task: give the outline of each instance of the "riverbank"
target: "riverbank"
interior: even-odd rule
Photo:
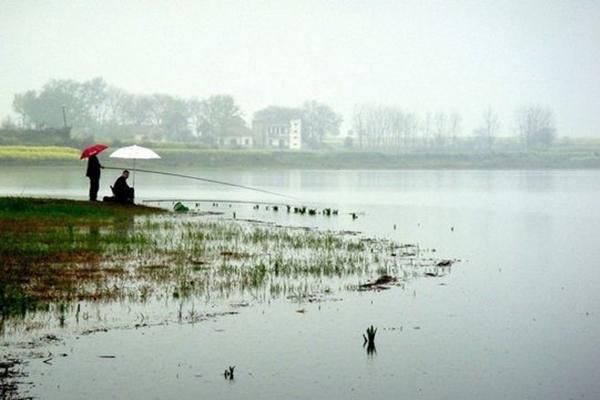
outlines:
[[[86,268],[81,266],[100,262],[103,253],[114,247],[121,248],[137,243],[136,237],[102,234],[108,230],[123,229],[136,216],[161,214],[164,210],[141,206],[129,206],[110,203],[94,203],[74,200],[8,197],[0,197],[0,257],[2,261],[0,268],[0,316],[3,320],[15,316],[24,316],[29,312],[47,308],[51,302],[86,298],[100,298],[111,293],[99,290],[92,293],[85,285],[101,278],[106,279],[119,271],[99,268]]]
[[[336,151],[308,151],[294,152],[288,151],[209,149],[173,147],[162,147],[158,145],[153,148],[161,155],[161,160],[155,161],[154,165],[164,167],[234,168],[253,169],[275,168],[286,169],[595,169],[600,168],[600,151],[585,147],[558,147],[543,151],[520,152],[508,151],[491,153],[442,151],[438,152],[399,153],[340,150]],[[0,165],[65,165],[82,166],[79,157],[79,150],[67,147],[23,146],[0,146]],[[106,164],[110,148],[106,155],[101,156]],[[119,160],[110,160],[117,165]]]

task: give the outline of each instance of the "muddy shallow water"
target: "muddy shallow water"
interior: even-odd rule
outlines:
[[[600,390],[596,371],[600,354],[596,341],[600,333],[600,275],[596,274],[600,250],[595,239],[600,220],[600,173],[595,171],[284,171],[227,172],[186,170],[182,172],[264,188],[302,198],[302,203],[330,205],[340,209],[339,217],[299,215],[253,209],[252,205],[201,204],[201,209],[225,213],[221,217],[267,220],[283,225],[308,226],[324,229],[360,231],[369,236],[435,249],[435,257],[463,259],[443,277],[422,276],[402,286],[375,293],[348,291],[335,286],[335,292],[316,301],[282,298],[272,299],[249,292],[229,299],[191,300],[184,304],[183,315],[221,313],[190,323],[171,318],[168,324],[80,335],[73,321],[54,332],[60,340],[31,350],[44,355],[28,362],[29,394],[42,398],[284,398],[481,398],[598,398]],[[79,171],[3,169],[0,178],[0,194],[85,196],[86,182]],[[169,197],[282,201],[272,197],[192,182],[138,174],[136,184],[140,200]],[[369,355],[363,347],[362,333],[372,324],[378,328],[375,354]],[[175,316],[180,305],[171,298],[163,307]],[[235,364],[235,380],[224,380],[223,370]],[[128,304],[112,304],[120,312],[128,313]],[[354,221],[346,212],[362,212]],[[105,171],[102,183],[110,181]]]

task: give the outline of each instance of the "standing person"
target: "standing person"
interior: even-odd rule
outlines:
[[[86,175],[90,179],[89,200],[92,201],[97,201],[97,195],[99,188],[99,184],[101,172],[102,167],[96,155],[89,156]]]

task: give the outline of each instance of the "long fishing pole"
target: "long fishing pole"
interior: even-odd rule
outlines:
[[[249,190],[260,192],[267,194],[278,196],[291,199],[295,199],[294,197],[274,192],[252,187],[231,183],[217,180],[193,176],[189,175],[179,174],[168,172],[150,170],[140,169],[136,169],[137,172],[141,172],[175,177],[190,179],[212,183],[217,184]],[[124,168],[114,167],[110,167],[106,166],[103,168],[114,170],[121,170]]]

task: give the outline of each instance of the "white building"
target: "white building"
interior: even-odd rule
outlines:
[[[217,139],[217,143],[219,147],[230,148],[252,148],[254,145],[254,138],[251,130],[242,125],[232,126],[225,129]]]
[[[300,150],[302,142],[302,123],[301,119],[290,120],[289,139],[289,149],[294,150]]]
[[[302,123],[301,119],[291,119],[293,120],[281,121],[254,121],[253,128],[256,137],[260,139],[259,146],[261,143],[264,148],[278,149],[299,150],[302,148]]]
[[[219,138],[218,143],[220,147],[237,148],[253,148],[253,137],[249,135],[240,136],[238,135],[228,135],[230,136],[224,136]]]

